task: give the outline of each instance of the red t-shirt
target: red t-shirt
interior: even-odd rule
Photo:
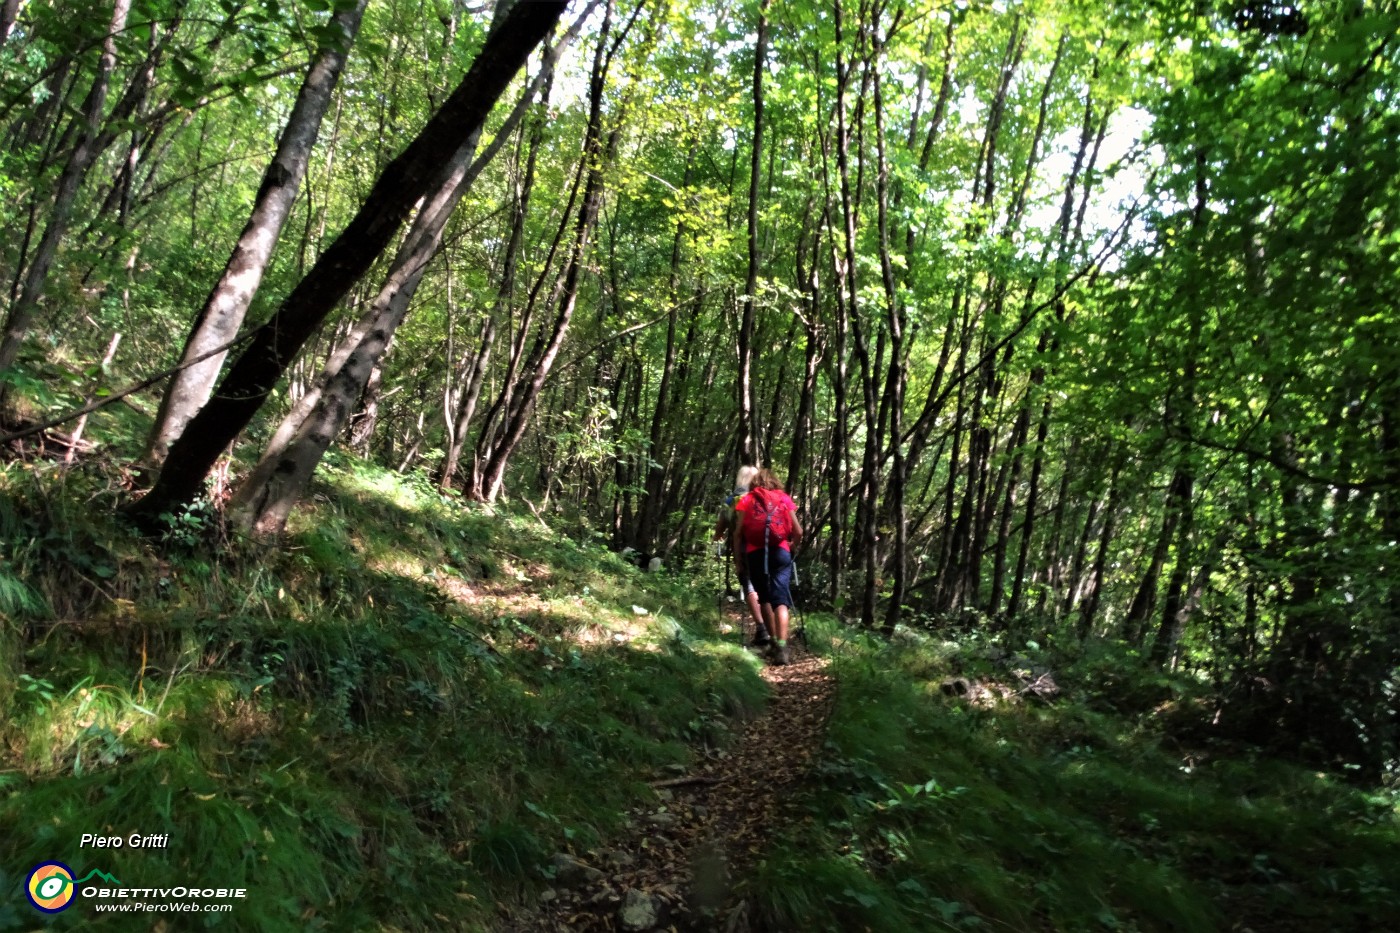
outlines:
[[[795,515],[796,507],[795,502],[786,493],[775,490],[765,490],[765,496],[776,503],[775,507],[780,509],[785,507]],[[744,520],[744,514],[752,507],[752,493],[744,495],[735,502],[736,522],[741,527]],[[746,543],[746,552],[762,551],[763,543]],[[791,552],[790,543],[786,538],[779,542],[782,548]]]

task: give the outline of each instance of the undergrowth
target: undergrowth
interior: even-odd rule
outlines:
[[[1245,749],[1188,748],[1175,743],[1163,725],[1174,703],[1190,702],[1186,679],[1170,684],[1176,699],[1136,717],[1108,710],[1092,686],[1111,663],[1127,695],[1162,691],[1162,675],[1131,672],[1127,660],[1092,652],[1058,671],[1068,695],[1047,705],[984,698],[977,703],[939,689],[954,674],[990,681],[1011,676],[968,641],[953,644],[922,637],[886,642],[818,624],[813,635],[831,655],[839,687],[824,759],[790,804],[795,815],[751,883],[764,925],[773,930],[1215,931],[1371,931],[1387,927],[1400,912],[1400,828],[1394,795],[1367,793],[1327,775],[1274,761]]]
[[[0,464],[0,931],[31,928],[40,918],[22,898],[28,868],[51,859],[147,888],[198,884],[248,889],[231,914],[201,915],[200,924],[235,930],[489,930],[500,906],[529,901],[550,882],[550,855],[609,845],[631,807],[654,797],[647,778],[684,765],[698,747],[725,744],[736,724],[764,703],[753,657],[713,633],[713,590],[678,577],[640,574],[587,534],[554,532],[532,513],[485,509],[440,495],[423,476],[404,477],[337,456],[278,548],[225,538],[206,510],[172,516],[164,542],[141,542],[114,515],[123,477],[97,458],[65,473],[52,464]],[[1049,704],[940,690],[953,674],[982,685],[1010,680],[1011,657],[973,629],[947,641],[912,632],[890,643],[813,617],[811,647],[830,658],[837,695],[822,759],[794,794],[769,850],[742,888],[753,897],[755,924],[768,930],[1372,931],[1400,913],[1400,838],[1394,793],[1372,792],[1245,747],[1215,746],[1178,722],[1200,721],[1203,686],[1190,678],[1143,672],[1137,659],[1104,645],[1072,659],[1032,648],[1065,690]],[[46,921],[63,929],[151,929],[80,905]],[[80,848],[80,835],[169,834],[167,848]]]
[[[39,917],[24,900],[22,884],[31,865],[56,859],[83,873],[97,867],[129,886],[199,885],[248,889],[232,913],[199,917],[227,929],[415,930],[485,928],[498,904],[529,898],[545,883],[551,853],[597,846],[620,828],[627,808],[653,797],[646,777],[688,759],[696,746],[726,743],[732,722],[761,708],[764,689],[747,654],[708,637],[714,607],[679,581],[641,574],[599,545],[554,533],[531,515],[488,511],[439,494],[423,477],[401,477],[354,460],[336,459],[281,548],[220,539],[210,515],[198,511],[172,517],[166,540],[151,548],[114,516],[119,477],[95,460],[67,474],[44,463],[0,465],[0,903],[0,929],[27,928]],[[170,834],[167,848],[79,848],[82,835]],[[127,929],[131,924],[79,906],[51,918],[59,929]]]

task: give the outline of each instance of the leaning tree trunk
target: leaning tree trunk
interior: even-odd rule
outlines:
[[[487,150],[473,162],[480,128],[464,142],[445,169],[439,188],[419,212],[365,318],[369,326],[352,332],[353,348],[334,355],[343,362],[332,372],[328,370],[313,407],[292,430],[285,426],[278,430],[278,437],[292,435],[283,447],[269,449],[235,495],[232,505],[238,523],[261,535],[280,534],[293,507],[302,497],[321,458],[348,421],[357,402],[369,386],[394,335],[406,315],[426,267],[441,245],[442,233],[453,210],[485,166],[500,151],[541,84],[546,82],[564,42],[546,56],[540,73]],[[354,443],[367,446],[367,437],[359,437]]]
[[[227,352],[210,355],[210,351],[228,343],[237,333],[260,284],[284,224],[292,208],[327,109],[362,18],[368,0],[357,0],[331,18],[329,38],[324,42],[303,83],[273,157],[264,174],[253,209],[221,275],[197,315],[181,355],[181,368],[172,378],[161,401],[143,459],[151,467],[160,467],[170,446],[209,397]]]
[[[445,491],[454,483],[460,459],[485,379],[496,337],[499,317],[505,314],[511,303],[515,288],[516,273],[523,242],[525,223],[529,210],[539,149],[542,145],[546,114],[543,107],[532,128],[523,176],[518,187],[511,229],[503,260],[501,279],[495,302],[484,321],[478,350],[466,379],[466,384],[455,413],[452,436],[445,458],[439,483],[440,488]],[[547,105],[552,86],[552,77],[545,77],[541,100]],[[545,70],[552,76],[551,60],[545,63]]]
[[[372,323],[317,394],[317,400],[282,451],[268,450],[230,503],[237,523],[260,535],[280,534],[295,504],[301,499],[322,456],[353,415],[357,403],[364,394],[405,315],[428,264],[437,251],[446,220],[469,184],[464,183],[466,164],[474,152],[477,136],[471,137],[453,160],[452,171],[430,206],[423,208],[367,314]],[[359,437],[351,443],[362,444],[365,438]]]
[[[1080,640],[1085,641],[1093,634],[1094,622],[1102,596],[1110,546],[1122,496],[1122,484],[1118,481],[1122,463],[1115,463],[1109,479],[1109,490],[1104,512],[1104,523],[1098,539],[1097,548],[1087,594],[1081,604],[1078,634]]]
[[[416,202],[430,192],[443,167],[466,140],[478,133],[494,104],[535,47],[556,24],[566,5],[565,0],[531,0],[514,4],[499,25],[490,34],[458,87],[415,139],[384,169],[356,216],[280,306],[271,319],[254,333],[249,345],[233,365],[212,400],[201,409],[172,447],[166,465],[151,492],[130,509],[134,521],[155,528],[160,515],[194,500],[219,455],[250,422],[306,342],[340,300],[385,249]]]

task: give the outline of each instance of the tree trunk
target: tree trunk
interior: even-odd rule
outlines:
[[[382,358],[409,309],[427,265],[440,248],[443,229],[459,201],[504,144],[533,99],[538,87],[547,84],[558,55],[567,43],[567,38],[547,54],[540,72],[489,147],[473,161],[480,128],[467,139],[448,164],[439,188],[420,210],[365,318],[369,326],[352,333],[337,356],[344,360],[336,370],[327,369],[313,408],[295,428],[281,427],[277,436],[292,435],[283,449],[270,444],[253,473],[235,495],[232,507],[241,523],[263,536],[280,533],[294,505],[303,495],[322,456],[346,423],[356,399],[362,396],[373,402],[372,382]],[[367,427],[359,425],[351,443],[367,452],[369,431],[373,429],[373,411]],[[421,424],[418,439],[404,463],[410,462],[422,440]]]
[[[3,0],[3,4],[0,4],[0,49],[6,43],[12,33],[18,18],[22,0]]]
[[[766,62],[768,0],[760,0],[752,81],[753,123],[747,227],[748,264],[738,339],[739,373],[737,388],[738,392],[739,419],[737,444],[741,461],[746,464],[756,464],[759,458],[755,446],[755,409],[752,371],[756,297],[759,266],[758,227],[758,206],[763,126],[763,74]]]
[[[1082,581],[1083,572],[1093,528],[1099,513],[1100,501],[1095,498],[1090,501],[1077,545],[1075,549],[1069,574],[1061,602],[1056,613],[1057,618],[1068,616],[1079,597],[1083,588]]]
[[[132,0],[115,0],[112,17],[89,92],[81,108],[81,125],[78,130],[78,136],[61,173],[46,227],[23,278],[21,289],[11,305],[0,342],[0,374],[12,368],[42,300],[50,269],[65,235],[78,192],[98,152],[96,144],[100,131],[111,75],[116,65],[116,36],[124,30]],[[0,383],[0,411],[4,410],[9,383]]]
[[[875,569],[876,528],[875,523],[875,506],[879,485],[876,383],[878,360],[872,360],[858,300],[859,283],[856,255],[856,239],[861,181],[858,177],[852,187],[850,153],[852,135],[859,129],[870,68],[863,69],[863,79],[856,103],[857,124],[853,128],[848,121],[846,98],[854,63],[847,65],[844,55],[844,11],[840,0],[834,3],[836,50],[836,146],[842,226],[841,253],[837,277],[837,305],[844,300],[856,357],[860,368],[865,434],[858,491],[855,533],[851,545],[855,561],[861,568],[861,624],[867,627],[875,626],[875,604],[878,587]],[[866,30],[863,22],[858,30],[858,44],[863,47]]]
[[[200,410],[174,445],[156,486],[130,510],[135,521],[155,529],[159,515],[196,499],[211,467],[228,444],[253,418],[308,338],[389,243],[416,201],[428,193],[441,175],[441,167],[466,140],[476,136],[494,104],[534,48],[554,26],[566,5],[562,0],[532,0],[516,3],[488,36],[462,82],[416,138],[382,172],[360,210],[266,324],[261,327],[226,376],[214,398]]]
[[[907,321],[906,309],[899,296],[890,245],[889,194],[889,173],[885,150],[885,121],[881,79],[877,70],[874,80],[874,103],[876,122],[877,159],[877,219],[880,247],[882,282],[885,294],[887,326],[890,335],[891,347],[885,392],[889,414],[889,435],[893,458],[887,493],[887,506],[894,528],[894,540],[889,562],[892,580],[891,594],[883,622],[883,631],[891,634],[900,621],[906,589],[907,541],[907,526],[905,510],[905,467],[902,438],[902,418],[907,371],[904,344]]]
[[[615,154],[621,131],[621,123],[615,125],[604,142],[602,134],[602,96],[616,43],[607,52],[608,24],[613,11],[609,2],[590,81],[589,117],[582,157],[587,176],[576,222],[574,238],[565,272],[556,285],[550,304],[558,309],[548,337],[539,334],[524,367],[510,405],[503,409],[501,433],[495,440],[481,474],[481,485],[472,491],[473,496],[493,502],[500,493],[506,468],[530,421],[531,415],[562,345],[576,306],[592,232],[596,226],[603,195],[605,169]]]
[[[671,303],[667,317],[667,335],[661,375],[649,427],[645,489],[633,545],[644,552],[653,552],[657,549],[661,521],[664,514],[662,507],[663,490],[669,473],[660,462],[666,425],[671,415],[672,388],[677,354],[677,326],[681,301],[679,272],[685,227],[683,218],[677,221],[670,260],[669,295]],[[694,175],[694,159],[688,157],[682,184],[683,190],[689,191]]]
[[[820,224],[813,230],[809,269],[805,247],[811,211],[811,199],[804,210],[803,227],[798,239],[796,259],[797,288],[806,296],[805,335],[803,380],[794,422],[787,474],[789,490],[797,499],[800,510],[809,505],[800,494],[795,493],[797,478],[805,475],[808,442],[812,426],[812,417],[819,365],[822,353],[819,325],[821,307],[820,296]]]
[[[1119,482],[1121,464],[1115,464],[1109,482],[1109,491],[1104,513],[1104,524],[1099,536],[1088,594],[1081,606],[1079,629],[1080,641],[1086,640],[1090,637],[1101,598],[1110,545],[1121,499],[1121,486]]]
[[[494,305],[490,310],[484,323],[478,349],[456,412],[452,438],[444,463],[439,485],[444,491],[453,484],[488,368],[498,329],[498,319],[510,308],[514,295],[516,274],[533,187],[538,154],[543,141],[547,105],[552,87],[551,59],[545,64],[549,71],[540,94],[543,106],[532,127],[526,164],[517,194],[513,221],[502,265],[502,274]]]
[[[333,37],[323,44],[301,87],[270,164],[265,172],[251,214],[219,278],[198,314],[181,355],[182,369],[173,376],[160,404],[143,460],[156,469],[162,464],[170,446],[209,397],[227,353],[220,353],[196,363],[192,362],[234,338],[257,291],[298,192],[323,119],[369,0],[357,0],[334,15],[329,25]]]

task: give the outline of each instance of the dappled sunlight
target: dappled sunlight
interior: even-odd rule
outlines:
[[[1089,708],[1073,664],[1055,665],[1062,693],[1046,701],[1024,697],[1023,658],[988,661],[1001,655],[972,643],[965,652],[949,652],[935,642],[893,645],[837,629],[820,632],[818,642],[842,640],[833,665],[842,685],[831,724],[831,749],[805,799],[815,822],[789,832],[764,882],[783,889],[759,896],[766,912],[782,923],[912,926],[929,910],[963,923],[1006,923],[1018,929],[1054,931],[1077,927],[1086,911],[1117,924],[1145,928],[1215,929],[1229,916],[1258,930],[1370,929],[1393,910],[1400,892],[1375,887],[1375,867],[1400,857],[1400,824],[1391,801],[1375,801],[1332,777],[1221,742],[1182,748],[1160,706],[1131,715]],[[838,878],[850,896],[833,902],[819,899],[817,877]],[[806,851],[844,852],[816,866]],[[960,680],[967,689],[945,689]]]

